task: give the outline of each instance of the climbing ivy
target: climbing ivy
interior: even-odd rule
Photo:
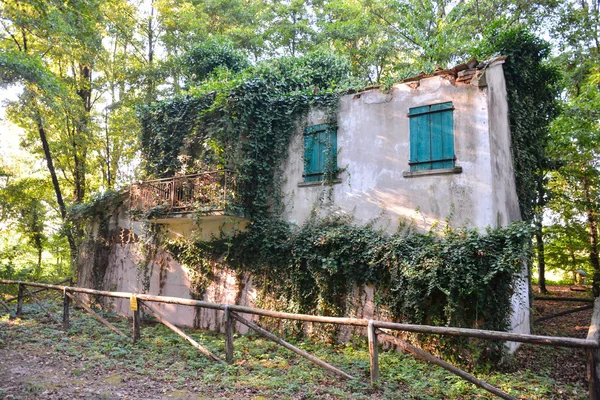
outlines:
[[[551,52],[550,44],[531,33],[522,25],[509,30],[503,30],[499,21],[487,29],[484,39],[478,45],[476,52],[480,55],[489,57],[496,55],[507,56],[503,69],[506,82],[511,136],[511,148],[515,173],[517,193],[520,204],[522,219],[532,221],[537,195],[537,180],[541,171],[548,169],[549,162],[546,150],[548,144],[550,123],[558,114],[557,100],[559,89],[560,74],[558,68],[546,62]]]
[[[73,205],[69,208],[68,213],[69,218],[67,222],[79,227],[80,231],[80,236],[78,239],[82,244],[77,264],[81,265],[79,257],[83,257],[88,264],[89,267],[91,283],[94,289],[101,289],[105,274],[109,264],[110,248],[112,241],[111,237],[115,232],[111,230],[111,219],[114,219],[125,199],[124,193],[110,190],[102,194],[95,196],[86,203]]]
[[[313,220],[300,227],[281,220],[271,220],[232,238],[224,237],[210,242],[202,241],[174,240],[167,244],[168,249],[180,261],[204,275],[204,285],[209,284],[214,266],[220,264],[236,271],[252,273],[260,291],[291,312],[341,316],[350,314],[347,300],[355,288],[373,284],[376,289],[375,296],[378,309],[393,320],[421,324],[467,327],[496,330],[508,329],[514,275],[521,270],[529,254],[530,231],[525,223],[515,223],[509,226],[480,233],[474,229],[446,229],[441,233],[399,233],[390,235],[368,226],[354,226],[346,219],[332,218],[323,220]],[[441,340],[438,344],[444,344],[449,351],[447,355],[456,354],[457,345],[466,343],[460,340]],[[499,359],[501,344],[488,347],[483,356],[487,359]]]
[[[210,94],[202,97],[195,97],[187,95],[145,106],[140,109],[139,115],[142,127],[141,142],[142,155],[145,162],[145,170],[149,176],[164,177],[171,176],[182,169],[182,159],[179,157],[184,146],[197,132],[200,114],[211,106],[214,99]]]
[[[162,102],[142,110],[144,154],[148,173],[157,175],[174,173],[193,160],[206,160],[235,171],[238,182],[238,198],[245,213],[251,222],[247,231],[231,237],[220,237],[211,241],[175,240],[166,244],[169,251],[181,262],[194,272],[194,296],[200,297],[212,280],[215,266],[226,266],[238,273],[251,272],[258,290],[268,295],[288,311],[342,316],[349,311],[347,301],[353,290],[366,284],[375,286],[377,305],[393,319],[413,323],[474,327],[498,330],[507,329],[514,277],[529,256],[530,231],[523,222],[484,232],[466,229],[446,229],[442,232],[398,234],[390,235],[367,226],[355,226],[349,218],[312,220],[299,227],[281,219],[281,166],[286,157],[290,139],[299,127],[295,124],[314,106],[327,111],[334,125],[339,98],[351,85],[347,61],[322,52],[303,57],[272,60],[234,74],[228,69],[215,69],[209,79],[192,88],[186,97]],[[531,128],[524,111],[512,112],[513,106],[531,102],[518,80],[518,70],[524,66],[517,61],[507,66],[511,120],[519,191],[523,212],[527,216],[529,175],[536,165],[535,140],[524,131]],[[480,359],[500,357],[502,344],[479,347]],[[450,350],[445,354],[455,354],[459,344],[464,348],[466,340],[440,340],[438,349]],[[542,104],[545,108],[547,97],[538,97]],[[526,65],[533,66],[534,56]]]
[[[352,86],[349,63],[344,59],[326,52],[320,51],[301,57],[285,57],[265,62],[234,75],[229,70],[219,69],[199,86],[190,89],[190,94],[176,99],[163,101],[140,110],[142,125],[141,140],[147,175],[164,177],[186,169],[193,169],[192,162],[199,160],[204,168],[227,168],[235,171],[238,185],[238,196],[247,216],[257,221],[272,217],[280,210],[278,187],[281,164],[286,157],[289,141],[296,128],[296,121],[312,107],[328,110],[334,123],[338,100],[346,88]]]

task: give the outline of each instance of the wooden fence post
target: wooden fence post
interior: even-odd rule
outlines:
[[[22,314],[22,310],[24,295],[24,285],[21,283],[18,284],[18,290],[17,303],[16,316],[21,318]]]
[[[141,337],[140,332],[140,326],[141,322],[140,315],[140,307],[142,304],[140,300],[138,298],[137,303],[137,309],[133,311],[133,316],[132,337],[132,342],[135,344],[140,338]]]
[[[233,360],[234,345],[233,342],[233,323],[230,310],[228,305],[226,305],[224,313],[225,321],[225,330],[226,340],[225,345],[226,361],[228,364],[232,364]]]
[[[589,391],[589,396],[590,400],[600,400],[600,349],[597,348],[593,349],[586,349],[587,363],[587,375]],[[598,342],[600,341],[600,297],[595,299],[594,308],[587,338],[588,340],[592,340]]]
[[[373,323],[373,320],[369,320],[367,330],[368,328],[368,340],[370,359],[370,373],[371,385],[374,385],[379,379],[378,353],[378,346],[376,329]]]
[[[67,294],[66,288],[63,293],[63,319],[62,321],[63,325],[63,329],[64,331],[68,331],[70,326],[69,315],[70,302],[70,298]]]

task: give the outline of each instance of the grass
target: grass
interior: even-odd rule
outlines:
[[[127,376],[145,377],[153,388],[163,388],[215,398],[343,399],[486,399],[494,397],[436,366],[417,360],[412,356],[393,351],[380,351],[380,380],[374,388],[369,385],[369,357],[366,339],[357,337],[347,343],[331,344],[316,341],[285,338],[289,342],[334,365],[359,379],[347,381],[337,377],[272,342],[254,335],[235,335],[234,365],[214,363],[162,324],[144,322],[142,326],[142,339],[136,344],[112,332],[81,311],[73,310],[71,314],[71,326],[68,332],[63,332],[42,314],[35,304],[26,304],[24,308],[25,316],[21,319],[9,319],[8,314],[0,314],[0,352],[20,346],[20,352],[47,352],[51,358],[60,358],[67,365],[72,379],[89,376],[101,377],[103,385],[117,385]],[[580,385],[557,384],[545,371],[535,373],[528,370],[519,370],[511,373],[494,372],[478,374],[478,377],[517,397],[525,399],[586,398],[586,389]],[[186,329],[187,333],[211,351],[224,359],[224,335],[215,332]],[[126,333],[131,332],[129,320],[110,313],[103,313],[105,317]],[[39,384],[30,380],[24,389],[34,393],[41,390]],[[57,312],[60,306],[55,301],[53,307]],[[4,389],[0,382],[0,399]]]

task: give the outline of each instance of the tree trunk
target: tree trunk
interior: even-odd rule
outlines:
[[[38,114],[37,121],[38,133],[39,133],[48,169],[50,173],[52,182],[54,188],[59,209],[64,224],[65,222],[65,230],[71,253],[71,260],[74,261],[77,255],[77,248],[70,228],[67,224],[67,217],[66,208],[61,191],[51,155],[46,133],[40,116]]]
[[[85,65],[79,65],[79,87],[76,94],[81,98],[85,112],[77,122],[76,127],[76,134],[73,138],[74,178],[75,191],[74,196],[75,203],[80,203],[84,201],[86,185],[87,145],[85,142],[81,144],[77,141],[81,138],[85,138],[88,134],[90,115],[92,106],[91,95],[91,89],[92,71],[90,67]]]
[[[42,262],[43,248],[38,248],[37,251],[38,252],[37,257],[37,263],[34,275],[37,277],[39,277],[41,273],[42,269]]]
[[[105,178],[107,189],[112,190],[113,188],[113,180],[111,166],[111,148],[109,128],[109,124],[108,109],[105,109],[105,150],[106,154],[105,163],[106,163]]]
[[[536,221],[536,229],[535,233],[537,249],[538,273],[539,292],[542,294],[548,294],[548,291],[546,287],[545,274],[545,262],[544,243],[542,233],[542,228],[541,221]]]
[[[536,211],[534,216],[535,232],[537,250],[538,272],[538,276],[539,292],[542,294],[548,294],[548,291],[546,287],[545,274],[545,250],[544,246],[542,225],[543,211],[546,201],[545,202],[544,174],[540,173],[537,178],[537,192]]]
[[[588,178],[584,177],[583,179],[584,195],[586,206],[586,210],[589,233],[590,245],[590,250],[589,259],[594,271],[593,276],[592,291],[594,296],[597,297],[600,295],[600,263],[598,251],[598,235],[597,218],[595,210],[592,205],[594,201],[591,196]]]
[[[154,4],[151,0],[151,6],[147,29],[148,29],[147,35],[148,39],[148,69],[146,79],[147,79],[146,98],[146,103],[149,104],[154,100],[155,83],[154,80],[154,68],[153,64],[154,56],[154,41],[155,39],[153,30]]]

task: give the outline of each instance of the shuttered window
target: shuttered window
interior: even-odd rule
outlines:
[[[334,179],[337,169],[337,131],[333,129],[327,124],[321,124],[306,128],[304,136],[304,182],[313,182]]]
[[[412,108],[410,108],[408,116],[410,120],[410,171],[416,171],[449,168],[453,168],[455,163],[454,146],[453,121],[453,109],[452,102],[441,103]]]

